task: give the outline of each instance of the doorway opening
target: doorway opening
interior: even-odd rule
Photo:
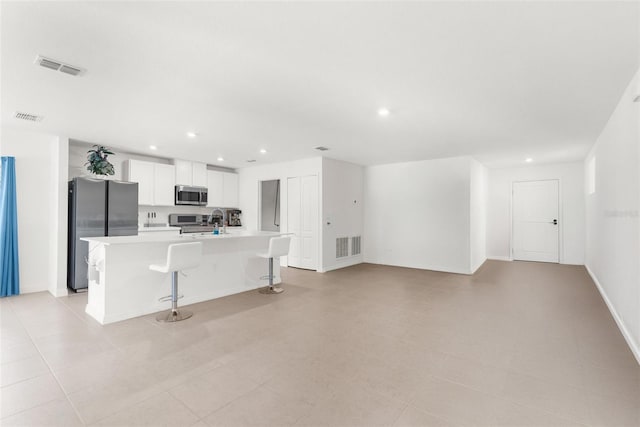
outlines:
[[[260,196],[260,230],[278,232],[280,231],[280,180],[269,180],[267,181],[261,181]]]

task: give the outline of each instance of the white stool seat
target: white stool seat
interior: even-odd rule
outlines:
[[[182,270],[198,267],[200,265],[202,256],[202,242],[190,242],[192,243],[171,244],[168,248],[166,264],[150,264],[148,269],[163,273],[172,273],[172,291],[171,295],[160,299],[160,301],[165,301],[170,299],[172,303],[172,307],[170,311],[159,314],[156,318],[158,321],[169,322],[174,322],[187,319],[191,317],[192,313],[185,311],[178,311],[177,303],[178,297],[178,272]]]
[[[174,271],[180,271],[186,269],[198,267],[200,265],[202,256],[202,242],[192,242],[188,243],[169,244],[166,264],[153,264],[148,266],[150,270],[166,273]]]
[[[278,258],[282,256],[286,256],[288,254],[290,245],[291,238],[288,236],[274,237],[270,239],[269,244],[268,252],[260,252],[255,255],[259,257],[269,259],[269,275],[262,278],[269,280],[269,285],[267,289],[261,291],[262,293],[275,294],[283,292],[283,289],[274,287],[273,282],[274,277],[273,266],[274,258]]]

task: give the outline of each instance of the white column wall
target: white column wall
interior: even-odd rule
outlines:
[[[586,266],[593,277],[628,343],[640,364],[640,227],[639,223],[640,177],[640,103],[632,101],[640,94],[640,71],[628,86],[614,112],[585,161],[586,181],[595,180],[595,192],[586,195]],[[595,159],[595,177],[590,176],[588,166]]]
[[[486,249],[487,244],[486,237],[487,209],[488,172],[486,167],[474,159],[470,159],[470,272],[473,273],[487,260]]]
[[[323,172],[322,177],[323,182],[322,203],[322,231],[324,244],[323,249],[323,272],[356,264],[363,262],[363,254],[336,259],[336,238],[360,236],[364,239],[363,233],[364,207],[364,167],[351,163],[327,158],[323,158],[322,165]]]
[[[28,293],[48,290],[55,296],[66,295],[66,209],[66,193],[68,142],[66,138],[14,128],[2,127],[2,145],[0,154],[4,156],[14,156],[16,160],[16,175],[17,197],[20,293]]]
[[[456,157],[452,158],[372,166],[365,168],[365,209],[364,258],[365,262],[435,270],[466,274],[470,272],[470,157]]]

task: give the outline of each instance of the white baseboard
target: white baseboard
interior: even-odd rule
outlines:
[[[339,269],[344,268],[363,263],[362,256],[357,256],[352,258],[342,261],[336,263],[330,266],[326,266],[323,268],[317,270],[318,272],[323,273]]]
[[[640,348],[626,327],[622,318],[618,314],[597,278],[588,265],[584,264],[590,276],[594,282],[614,319],[618,327],[621,332],[638,363],[640,366]]]
[[[510,257],[506,256],[488,256],[487,259],[490,260],[508,261],[512,261],[512,259]]]

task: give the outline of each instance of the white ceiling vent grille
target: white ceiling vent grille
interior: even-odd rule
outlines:
[[[327,151],[330,149],[328,148],[323,146],[319,146],[314,148],[317,150],[322,151]]]
[[[64,63],[61,61],[56,60],[39,55],[36,58],[35,63],[41,66],[55,71],[59,71],[69,75],[78,76],[84,73],[86,70],[80,67],[79,67]]]
[[[349,238],[347,237],[338,237],[340,238],[336,238],[336,258],[340,258],[348,256],[348,252]]]
[[[14,117],[18,119],[30,121],[35,122],[39,122],[43,120],[43,116],[40,116],[32,114],[21,112],[14,112]]]
[[[351,238],[351,255],[359,255],[361,252],[361,236],[355,236]]]

